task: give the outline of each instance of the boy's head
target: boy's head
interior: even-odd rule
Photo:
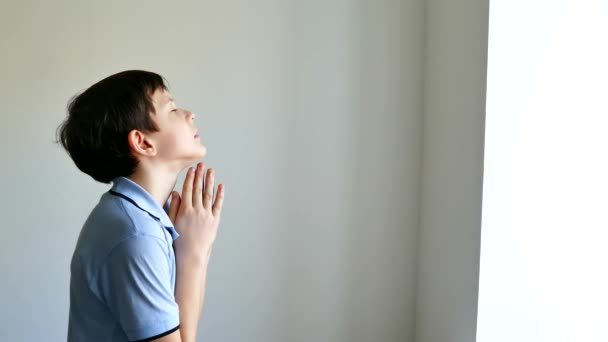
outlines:
[[[108,183],[118,176],[130,176],[139,168],[154,168],[175,173],[206,155],[206,148],[201,143],[194,124],[194,114],[187,110],[176,107],[163,77],[155,73],[137,70],[129,70],[112,75],[96,83],[69,101],[67,117],[57,129],[58,140],[67,151],[79,169],[99,182]]]

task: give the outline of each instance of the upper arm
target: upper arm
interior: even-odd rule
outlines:
[[[171,281],[171,266],[167,256],[165,242],[155,237],[143,235],[127,239],[114,248],[100,269],[98,284],[106,304],[116,320],[120,324],[128,339],[132,341],[165,341],[163,338],[170,338],[166,341],[181,341],[174,338],[179,338],[179,309],[174,297],[174,292]]]

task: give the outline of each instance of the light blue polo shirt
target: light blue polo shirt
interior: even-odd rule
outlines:
[[[136,183],[125,177],[118,177],[113,180],[113,187],[102,196],[82,227],[71,262],[69,323],[68,328],[68,342],[125,341],[148,341],[170,334],[179,328],[179,310],[174,296],[176,269],[174,251],[172,247],[173,240],[179,237],[167,215],[168,203],[162,208],[148,192]]]

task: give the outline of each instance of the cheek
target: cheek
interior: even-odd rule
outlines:
[[[176,150],[180,150],[184,144],[184,138],[177,134],[165,134],[159,142],[158,149],[159,153],[164,155],[169,154],[173,154]]]
[[[194,137],[189,135],[190,132],[181,132],[175,134],[171,136],[171,141],[168,143],[173,147],[174,151],[176,149],[182,150],[180,151],[191,150],[193,145],[194,147],[196,142]]]

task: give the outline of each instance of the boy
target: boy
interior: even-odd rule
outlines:
[[[69,102],[67,119],[58,127],[58,139],[80,170],[100,182],[113,184],[111,190],[103,194],[83,225],[71,262],[70,301],[68,341],[171,341],[195,342],[198,323],[204,300],[207,267],[213,243],[217,234],[224,196],[224,186],[220,183],[214,197],[214,170],[209,168],[204,176],[204,163],[188,168],[181,195],[173,190],[179,172],[206,155],[206,148],[201,142],[194,123],[195,113],[176,107],[162,76],[148,71],[130,70],[110,76],[93,85]]]

